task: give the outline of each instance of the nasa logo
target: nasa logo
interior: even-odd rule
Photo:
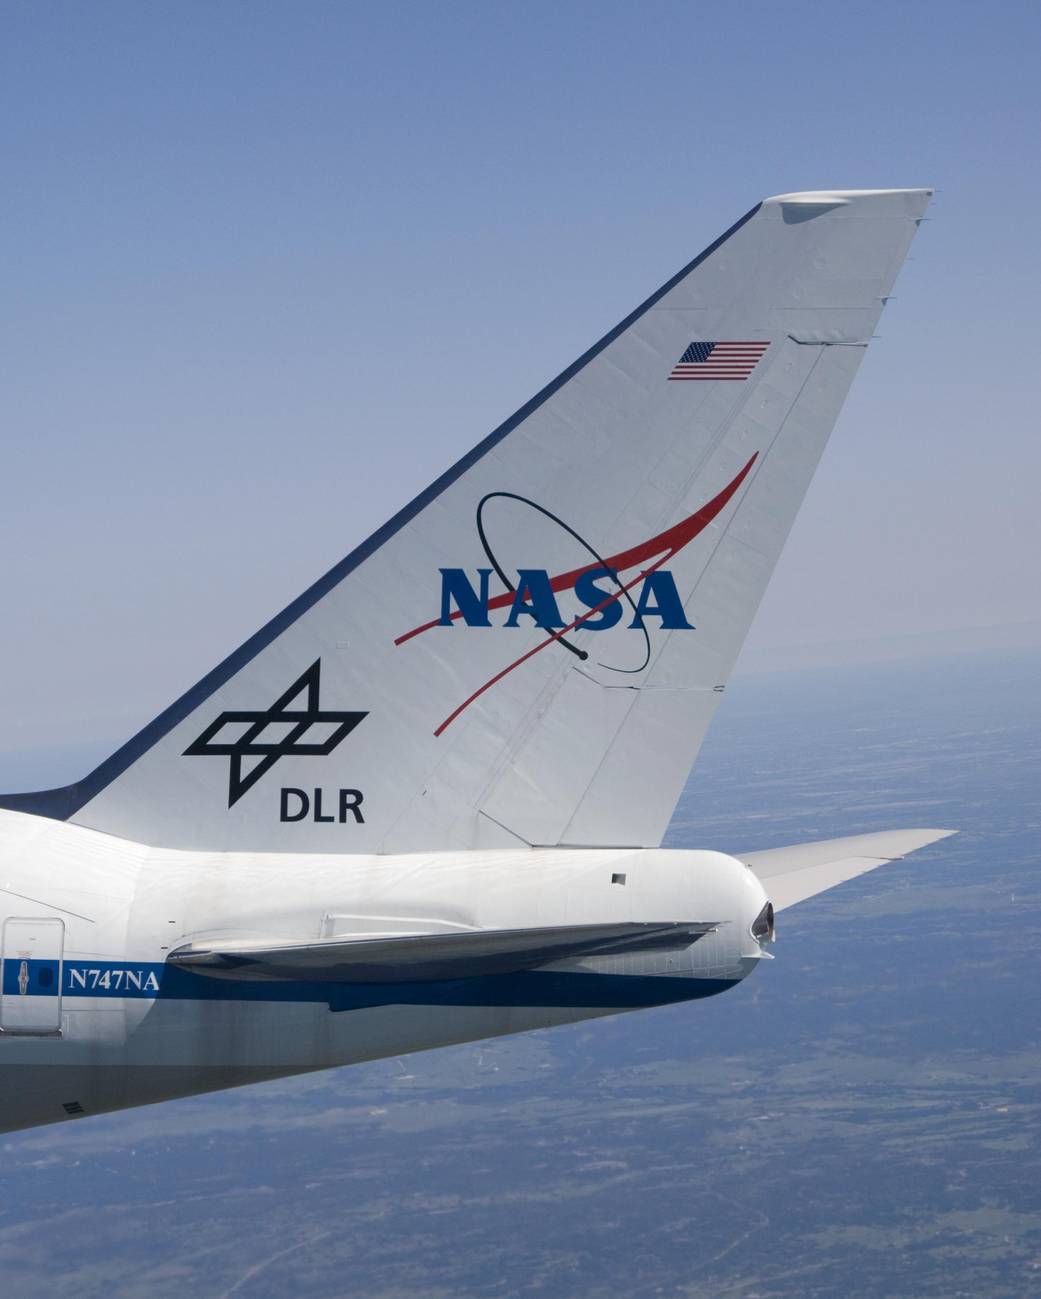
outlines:
[[[438,737],[482,694],[535,654],[554,644],[585,661],[590,653],[567,639],[573,631],[606,631],[621,625],[642,635],[643,660],[621,666],[599,662],[604,670],[632,675],[642,672],[650,664],[652,649],[648,621],[653,619],[664,632],[696,630],[686,615],[673,573],[666,566],[721,513],[750,473],[757,458],[757,452],[715,497],[668,529],[622,551],[604,557],[570,525],[542,505],[515,493],[502,491],[485,494],[476,507],[476,531],[489,566],[468,572],[462,567],[440,567],[440,616],[398,636],[393,643],[398,647],[436,628],[451,628],[460,623],[467,628],[538,629],[547,633],[546,638],[511,662],[480,686],[434,729]],[[511,500],[537,513],[567,534],[590,558],[581,566],[555,575],[540,567],[517,567],[515,581],[499,561],[490,544],[485,523],[485,509],[494,500]],[[583,611],[574,616],[563,617],[557,596],[570,591]],[[505,590],[493,596],[490,585],[493,572]],[[501,613],[501,620],[493,623],[492,615]]]
[[[477,569],[479,591],[475,589],[464,569],[440,569],[442,578],[440,626],[450,627],[458,617],[469,627],[489,627],[491,607],[489,588],[492,569]],[[534,625],[546,630],[566,628],[555,597],[553,580],[546,570],[521,568],[508,607],[510,612],[501,626],[516,628],[522,616],[531,618]],[[658,617],[662,628],[669,630],[694,630],[685,615],[672,573],[662,568],[642,577],[638,600],[634,606],[629,628],[643,630],[645,617]],[[575,580],[573,590],[577,599],[590,613],[576,622],[583,630],[602,631],[614,627],[622,618],[623,610],[615,590],[600,588],[599,582],[611,582],[621,595],[625,593],[616,571],[604,566],[586,569]]]

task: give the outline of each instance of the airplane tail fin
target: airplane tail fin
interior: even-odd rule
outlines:
[[[67,789],[0,799],[0,803],[156,845],[212,850],[391,852],[522,845],[653,846],[660,842],[771,572],[932,191],[910,189],[789,194],[764,200],[382,528],[88,777]]]

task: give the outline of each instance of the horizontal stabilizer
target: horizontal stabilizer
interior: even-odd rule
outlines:
[[[189,945],[169,954],[168,963],[196,974],[225,979],[367,983],[424,982],[511,973],[565,960],[597,955],[614,955],[685,947],[719,926],[716,922],[699,923],[619,923],[513,930],[486,930],[359,939],[339,938],[303,944],[240,945],[233,942]]]
[[[957,832],[943,829],[908,829],[873,833],[736,855],[751,868],[764,884],[776,912],[780,911],[874,869],[887,862],[898,859]]]

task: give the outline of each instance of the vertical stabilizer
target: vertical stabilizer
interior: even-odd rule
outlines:
[[[525,845],[658,845],[773,568],[930,196],[926,189],[798,193],[766,199],[426,491],[89,777],[65,790],[7,798],[3,803],[149,843],[198,849],[367,852]]]

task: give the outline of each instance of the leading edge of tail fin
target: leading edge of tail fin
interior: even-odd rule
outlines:
[[[84,780],[64,789],[0,798],[3,807],[61,819],[150,844],[191,849],[371,853],[530,845],[651,846],[659,844],[771,572],[932,191],[927,189],[797,193],[765,199],[431,486]]]

